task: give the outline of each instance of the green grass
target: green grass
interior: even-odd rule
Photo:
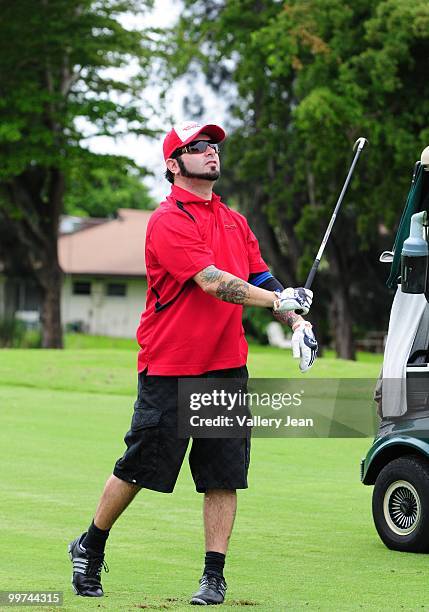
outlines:
[[[135,338],[117,338],[105,336],[96,336],[78,333],[70,333],[65,335],[64,339],[65,349],[110,349],[133,350],[139,349]]]
[[[136,387],[137,346],[135,340],[71,334],[66,336],[66,351],[29,349],[0,349],[0,384],[41,389],[48,387],[52,389],[74,392],[78,390],[93,393],[101,393],[134,395]],[[368,353],[359,354],[356,363],[335,358],[333,352],[327,351],[324,359],[318,359],[314,367],[306,374],[304,378],[377,378],[381,365],[381,356]],[[293,378],[300,378],[297,360],[292,359],[290,351],[266,346],[251,345],[248,364],[252,377]]]
[[[102,575],[107,596],[100,601],[74,597],[70,585],[70,563],[65,553],[67,543],[88,526],[104,482],[123,449],[122,437],[129,425],[135,388],[135,351],[85,348],[62,351],[0,350],[0,443],[2,451],[0,522],[0,589],[64,590],[65,610],[189,610],[188,597],[196,588],[203,557],[201,496],[195,493],[187,464],[183,467],[173,496],[143,490],[112,530],[107,555],[111,573]],[[249,489],[239,493],[239,508],[225,572],[230,585],[223,611],[245,609],[268,612],[292,610],[414,610],[426,608],[426,556],[396,553],[386,549],[377,536],[371,517],[371,489],[359,483],[359,461],[370,445],[369,439],[254,439]],[[297,376],[297,365],[285,351],[252,346],[249,369],[254,376]],[[310,376],[377,376],[381,359],[365,358],[355,363],[340,362],[329,356],[318,361]]]

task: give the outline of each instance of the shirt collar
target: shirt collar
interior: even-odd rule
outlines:
[[[170,195],[172,198],[185,204],[188,203],[205,203],[209,201],[178,186],[173,184]],[[217,204],[220,200],[220,196],[212,192],[211,204]]]

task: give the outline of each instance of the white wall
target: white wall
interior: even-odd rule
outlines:
[[[64,280],[61,303],[63,325],[80,321],[84,322],[86,334],[103,335],[115,337],[135,337],[136,330],[139,323],[141,313],[145,307],[147,283],[145,278],[137,279],[107,278],[100,279],[85,277],[72,277],[68,275]],[[127,283],[127,293],[125,297],[115,296],[106,296],[105,289],[108,282],[117,283]],[[91,282],[91,295],[72,295],[73,281],[80,281]]]

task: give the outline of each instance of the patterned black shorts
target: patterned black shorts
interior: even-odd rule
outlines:
[[[124,481],[137,484],[145,488],[168,493],[173,491],[190,440],[177,438],[178,377],[148,375],[144,372],[139,374],[138,394],[130,429],[124,437],[127,448],[123,456],[116,462],[113,474]],[[231,490],[248,488],[247,477],[250,458],[250,435],[246,438],[193,438],[189,458],[190,467],[197,491],[203,493],[210,489],[226,489]],[[234,378],[246,383],[248,376],[247,367],[243,367],[213,371],[200,376],[206,378]]]

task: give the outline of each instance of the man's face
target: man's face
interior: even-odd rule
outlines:
[[[209,145],[204,153],[184,153],[177,158],[177,161],[179,169],[179,174],[184,177],[200,179],[211,181],[216,181],[220,175],[220,165],[219,154],[214,151]],[[203,140],[210,141],[210,137],[205,134],[199,134],[195,139],[195,141]]]

